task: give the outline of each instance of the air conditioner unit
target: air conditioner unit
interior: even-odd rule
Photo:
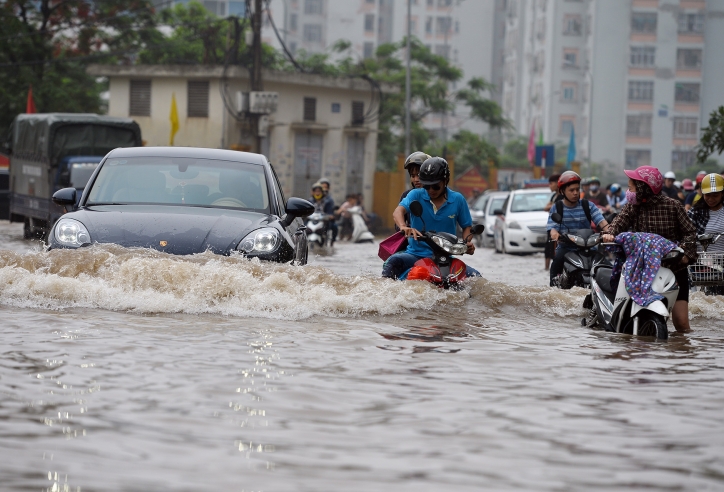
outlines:
[[[274,113],[277,108],[279,94],[277,92],[257,91],[253,91],[249,93],[249,105],[248,112],[255,114],[267,114]]]

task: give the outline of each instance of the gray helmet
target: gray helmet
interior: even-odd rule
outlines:
[[[420,171],[419,177],[422,185],[432,185],[441,181],[446,183],[450,176],[449,166],[446,160],[440,157],[431,157],[423,162]]]
[[[423,162],[432,157],[425,153],[420,151],[416,151],[409,155],[405,161],[404,166],[404,170],[408,170],[409,166],[414,165],[421,166]]]

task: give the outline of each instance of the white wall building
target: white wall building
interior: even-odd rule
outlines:
[[[622,169],[651,163],[663,170],[684,171],[695,164],[694,148],[698,142],[699,127],[707,125],[709,113],[724,102],[721,96],[724,85],[724,58],[714,50],[724,42],[724,0],[507,0],[506,46],[504,60],[503,109],[520,134],[528,135],[534,122],[537,132],[541,129],[547,142],[569,143],[571,128],[575,128],[578,159],[604,164],[611,174],[619,174]]]
[[[370,86],[364,81],[346,78],[334,78],[303,74],[263,71],[264,90],[279,92],[278,110],[269,117],[268,137],[263,139],[262,151],[274,165],[285,195],[307,197],[311,192],[311,184],[323,177],[330,179],[334,200],[341,203],[347,193],[363,193],[368,204],[372,204],[372,188],[376,166],[377,121],[368,122],[363,118],[370,104]],[[134,118],[140,126],[147,146],[169,145],[171,98],[175,94],[180,126],[173,145],[246,150],[252,138],[246,125],[234,118],[237,92],[248,90],[248,71],[235,67],[228,70],[226,82],[231,106],[228,111],[221,96],[223,67],[156,65],[126,66],[94,65],[88,68],[90,75],[109,77],[109,115]],[[396,90],[383,84],[383,92]]]

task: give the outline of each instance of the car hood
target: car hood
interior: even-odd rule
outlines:
[[[179,255],[199,253],[209,250],[221,254],[228,253],[248,233],[271,222],[273,216],[252,212],[195,207],[116,205],[90,207],[64,215],[64,218],[72,218],[81,222],[86,226],[94,243],[112,243],[127,247],[144,247]]]
[[[521,224],[530,225],[543,225],[547,224],[548,216],[549,216],[548,212],[542,211],[535,211],[531,212],[525,212],[509,213],[506,217],[506,221],[515,221]]]

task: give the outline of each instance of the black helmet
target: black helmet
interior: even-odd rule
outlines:
[[[404,169],[407,171],[410,165],[414,165],[421,166],[423,162],[431,157],[425,153],[420,151],[416,151],[409,155],[405,161],[404,165]]]
[[[440,157],[431,157],[423,162],[420,171],[419,177],[422,185],[431,185],[441,181],[446,183],[450,176],[450,173],[447,161]]]

